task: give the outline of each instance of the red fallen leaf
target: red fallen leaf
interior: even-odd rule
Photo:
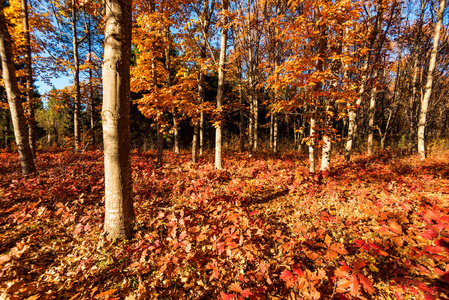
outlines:
[[[360,282],[367,293],[368,292],[371,296],[375,291],[375,290],[373,286],[371,281],[366,277],[362,274],[359,273],[357,274],[360,280]]]
[[[252,295],[252,292],[248,289],[243,290],[240,294],[244,297],[247,298]]]
[[[446,281],[447,282],[449,283],[449,272],[445,274],[444,273],[443,277]]]
[[[421,236],[426,239],[433,239],[437,237],[438,236],[438,232],[437,232],[433,229],[429,229],[421,233]]]
[[[301,269],[297,268],[293,268],[293,273],[299,276],[304,276],[304,273]]]
[[[280,278],[285,281],[287,281],[285,282],[289,281],[292,277],[293,276],[291,272],[287,270],[286,270],[282,272]]]
[[[439,274],[438,275],[442,276],[446,274],[447,273],[442,270],[436,267],[434,269],[435,273]]]
[[[230,291],[232,291],[240,293],[243,291],[239,284],[235,283],[232,283],[230,286]]]
[[[99,294],[94,297],[95,298],[103,298],[107,296],[116,292],[118,290],[116,289],[113,289],[106,291]]]
[[[223,292],[221,292],[220,295],[220,299],[223,300],[233,300],[235,297],[235,295],[231,294],[227,294]]]

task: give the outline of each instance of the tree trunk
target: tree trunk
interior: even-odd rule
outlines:
[[[198,145],[198,140],[199,124],[199,120],[195,120],[194,127],[193,137],[192,142],[192,161],[193,163],[197,163]]]
[[[357,110],[363,101],[365,92],[366,84],[368,76],[367,71],[370,63],[371,51],[366,54],[366,59],[363,66],[362,71],[361,85],[359,91],[359,97],[356,102],[356,107],[354,108],[350,107],[348,113],[348,135],[346,144],[345,155],[345,161],[349,163],[354,141],[356,136],[357,122],[356,124],[357,114]],[[379,33],[379,29],[381,28],[383,12],[382,5],[382,0],[378,0],[376,6],[377,14],[376,19],[376,23],[371,34],[368,48],[373,49],[376,40]]]
[[[166,31],[167,46],[165,50],[165,60],[167,72],[167,87],[171,87],[172,83],[171,82],[171,68],[170,47],[170,28],[171,27],[167,26]],[[174,151],[175,155],[180,153],[179,144],[179,128],[177,112],[175,107],[172,108],[173,123],[174,145]]]
[[[278,119],[278,114],[275,112],[273,115],[273,152],[276,153],[278,152]]]
[[[330,160],[331,148],[332,142],[331,144],[331,139],[329,136],[325,135],[323,138],[322,155],[321,165],[320,169],[323,173],[328,172],[329,172],[330,168]]]
[[[162,161],[163,143],[163,138],[162,129],[160,124],[158,121],[156,128],[157,126],[157,157],[156,168],[161,168],[162,166]]]
[[[30,146],[34,159],[36,156],[36,146],[35,123],[35,105],[34,100],[32,68],[31,55],[31,43],[29,26],[28,17],[28,5],[27,0],[21,0],[22,8],[22,17],[23,29],[25,44],[25,59],[26,81],[26,91],[28,106],[28,133]]]
[[[204,114],[203,110],[200,114],[199,133],[199,154],[200,156],[203,155],[204,147]],[[204,95],[203,97],[202,104],[204,101]]]
[[[222,169],[222,121],[222,107],[224,95],[225,71],[226,58],[227,40],[227,36],[228,32],[227,27],[227,17],[223,18],[221,31],[220,52],[218,78],[217,101],[217,108],[219,121],[216,127],[215,148],[215,169]],[[226,12],[228,9],[228,0],[222,0],[222,12]]]
[[[269,138],[269,144],[270,150],[273,150],[273,136],[274,114],[275,113],[271,112],[270,117],[270,121]]]
[[[19,154],[22,171],[23,176],[36,172],[32,151],[29,144],[29,141],[25,118],[16,75],[14,57],[12,51],[11,37],[8,30],[3,10],[3,5],[0,1],[0,54],[2,66],[2,74],[9,104],[14,131],[15,139]]]
[[[376,68],[374,72],[374,80],[375,78],[374,86],[371,91],[370,100],[370,104],[368,114],[369,119],[368,122],[368,132],[367,151],[367,155],[369,156],[373,155],[374,143],[374,132],[375,128],[374,127],[375,111],[376,107],[377,89],[376,85],[377,83],[379,72],[378,68]]]
[[[74,134],[75,152],[78,152],[80,147],[80,115],[81,101],[79,75],[79,65],[77,31],[77,18],[76,1],[72,0],[72,38],[74,62],[74,68],[73,72],[74,78],[75,96],[74,103],[75,107],[74,112]]]
[[[426,159],[425,138],[425,133],[426,119],[430,97],[432,92],[432,87],[435,67],[437,58],[438,46],[440,37],[440,33],[443,20],[446,0],[440,0],[439,8],[437,15],[437,22],[435,28],[433,44],[430,59],[424,96],[421,102],[421,108],[419,117],[418,132],[418,153],[422,161]]]
[[[420,50],[419,44],[421,40],[422,29],[425,9],[426,5],[426,0],[421,0],[421,7],[420,16],[416,32],[415,33],[413,52],[413,73],[411,85],[411,92],[409,100],[409,109],[410,131],[410,147],[415,136],[416,120],[415,108],[417,105],[417,83],[419,67],[419,48]]]
[[[240,118],[239,123],[239,150],[241,153],[244,152],[244,141],[245,135],[244,114],[244,108],[242,90],[242,72],[240,64],[239,65],[238,69],[239,77],[239,114]]]
[[[91,35],[92,33],[91,28],[90,17],[89,15],[88,28],[88,37],[89,65],[89,94],[90,99],[89,108],[90,126],[92,145],[95,145],[96,141],[95,140],[95,128],[94,107],[94,91],[93,87],[92,62],[92,44]]]
[[[134,219],[134,212],[133,208],[130,151],[130,129],[129,125],[130,111],[130,66],[132,23],[132,5],[130,1],[122,0],[106,0],[106,13],[104,57],[103,64],[103,107],[102,111],[103,123],[104,155],[105,183],[105,200],[106,204],[104,230],[109,240],[125,238],[130,238]]]
[[[315,148],[315,130],[316,122],[314,117],[312,117],[310,121],[310,132],[309,151],[309,172],[311,173],[315,173],[315,156],[314,152]]]
[[[254,87],[254,95],[253,100],[254,102],[253,106],[254,112],[254,127],[253,134],[254,132],[253,147],[254,151],[257,151],[258,145],[258,104],[257,89],[258,88]]]
[[[174,152],[175,154],[179,154],[180,153],[179,142],[179,124],[176,108],[173,108],[172,111],[173,118],[174,136]]]

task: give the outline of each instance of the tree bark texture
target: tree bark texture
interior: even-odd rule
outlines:
[[[430,59],[425,89],[425,93],[422,99],[421,104],[421,108],[419,117],[418,132],[418,153],[422,161],[426,159],[425,134],[426,119],[430,97],[432,92],[432,88],[434,73],[437,57],[441,28],[443,21],[446,0],[440,0],[439,7],[437,15],[437,22],[435,28],[433,43]]]
[[[218,113],[219,121],[216,127],[215,144],[215,169],[223,169],[222,162],[222,111],[221,113],[223,102],[224,94],[225,72],[226,55],[227,43],[227,34],[228,30],[226,26],[227,26],[227,17],[224,17],[222,24],[221,32],[220,51],[219,63],[218,78],[217,101],[217,109]],[[228,9],[228,0],[222,0],[222,10],[225,11]]]
[[[130,238],[134,219],[134,212],[133,208],[130,151],[130,129],[129,125],[130,105],[130,64],[132,24],[131,14],[132,8],[131,2],[126,0],[106,0],[106,9],[105,40],[103,68],[103,107],[102,111],[104,148],[105,182],[105,200],[106,204],[104,230],[109,240],[113,239]]]
[[[81,139],[80,134],[80,124],[81,102],[79,74],[80,70],[79,61],[77,33],[77,14],[76,1],[72,0],[72,38],[74,62],[74,67],[73,74],[74,78],[75,96],[74,102],[75,106],[74,113],[74,134],[75,152],[79,151]]]
[[[32,152],[29,144],[29,140],[24,112],[20,95],[15,69],[15,63],[12,51],[11,37],[7,27],[7,25],[3,10],[3,4],[0,2],[0,52],[2,67],[2,74],[9,104],[14,131],[15,140],[18,150],[23,175],[27,175],[35,172],[36,170]]]
[[[25,51],[24,55],[25,59],[26,81],[26,91],[28,106],[28,133],[30,146],[34,159],[36,156],[36,141],[35,128],[36,128],[35,121],[35,114],[33,84],[32,64],[31,57],[31,42],[29,26],[28,15],[28,4],[27,0],[21,0],[22,8],[22,17],[23,29],[25,45]]]

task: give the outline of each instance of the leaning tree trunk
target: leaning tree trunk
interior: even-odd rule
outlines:
[[[421,109],[419,117],[418,132],[418,152],[421,160],[425,160],[426,156],[425,145],[425,133],[426,119],[430,97],[432,92],[432,87],[435,67],[436,63],[440,33],[444,15],[445,5],[446,0],[440,0],[439,8],[437,15],[437,23],[435,29],[433,44],[430,59],[424,96],[421,102]]]
[[[222,109],[224,89],[225,73],[226,54],[227,42],[227,26],[226,17],[224,17],[221,31],[220,52],[219,64],[218,77],[217,102],[217,109],[219,116],[219,121],[216,127],[215,152],[215,169],[222,169],[222,122]],[[225,12],[228,8],[228,0],[222,0],[222,11]]]
[[[103,123],[104,155],[105,183],[105,200],[106,204],[104,229],[108,239],[130,238],[134,219],[134,212],[133,208],[130,151],[130,129],[129,125],[130,113],[130,65],[132,22],[132,5],[130,1],[124,0],[106,0],[106,10],[105,39],[103,69],[103,107],[102,111]]]
[[[10,109],[16,143],[18,149],[22,171],[22,175],[27,175],[35,172],[36,170],[32,153],[29,142],[25,118],[16,75],[14,57],[12,51],[11,37],[8,30],[3,10],[3,5],[0,1],[0,54],[2,66],[2,73]]]
[[[74,134],[75,152],[79,151],[80,145],[80,124],[81,102],[79,74],[80,70],[78,52],[77,27],[77,20],[76,1],[72,0],[72,22],[73,20],[72,29],[72,38],[74,62],[74,74],[73,72],[74,77],[75,97],[74,102],[75,106],[74,113]]]
[[[25,59],[26,81],[26,91],[28,106],[28,133],[30,146],[34,159],[36,156],[36,146],[35,123],[35,112],[33,92],[32,68],[31,55],[31,43],[29,26],[28,17],[28,5],[27,0],[22,0],[22,15],[23,29],[25,44]]]

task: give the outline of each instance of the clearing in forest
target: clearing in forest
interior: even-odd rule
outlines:
[[[436,155],[423,162],[414,157],[399,157],[389,152],[372,157],[358,156],[350,165],[337,158],[330,176],[310,176],[305,157],[292,153],[277,156],[259,154],[252,158],[242,154],[225,153],[223,171],[214,170],[212,154],[204,155],[196,165],[189,162],[189,155],[165,153],[163,168],[155,169],[155,152],[134,152],[132,157],[134,202],[136,216],[135,233],[132,240],[107,242],[101,234],[104,211],[103,157],[100,151],[88,151],[83,154],[68,152],[38,153],[37,164],[39,174],[34,177],[22,178],[17,154],[0,153],[0,299],[304,299],[448,299],[449,285],[449,153]]]

